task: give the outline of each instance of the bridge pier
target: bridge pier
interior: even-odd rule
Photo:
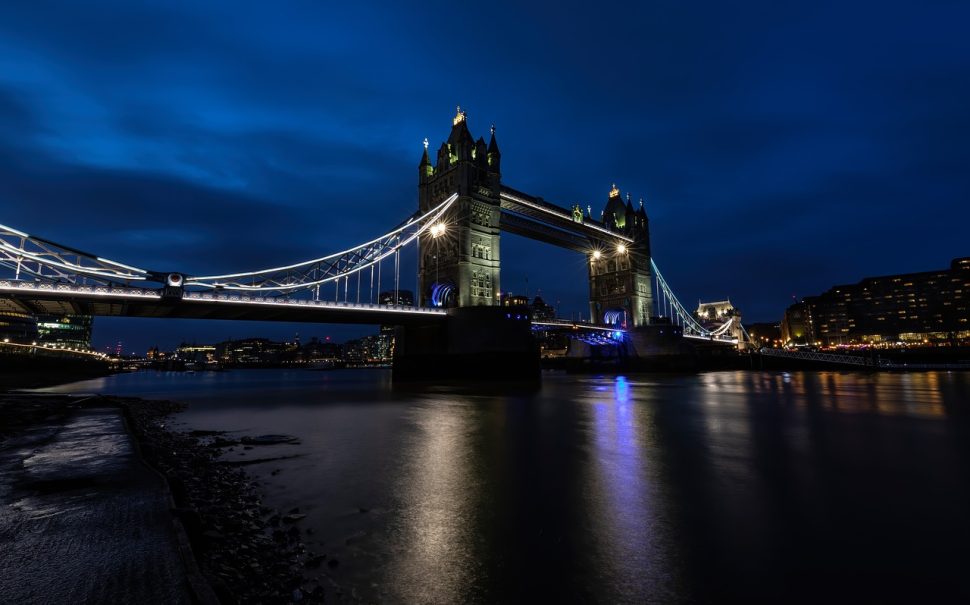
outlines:
[[[484,383],[498,381],[538,381],[540,377],[539,352],[532,333],[527,309],[509,307],[462,307],[450,309],[446,321],[397,327],[393,364],[393,381],[398,382],[454,380]]]

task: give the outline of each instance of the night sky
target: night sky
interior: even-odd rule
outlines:
[[[0,10],[0,222],[102,256],[150,269],[198,274],[256,269],[320,256],[381,234],[416,209],[417,166],[426,136],[434,149],[447,137],[457,103],[463,106],[476,139],[494,123],[502,153],[503,183],[567,206],[577,202],[601,210],[612,183],[646,202],[655,260],[685,304],[730,297],[749,321],[778,320],[791,300],[871,275],[944,268],[953,257],[969,255],[970,140],[970,6],[965,2],[724,2],[556,3],[554,8],[528,3],[308,3],[253,9],[237,4],[177,7],[128,1],[115,3],[4,3]],[[105,318],[96,320],[95,346],[124,341],[126,350],[253,336],[345,338],[373,330],[360,327]],[[561,314],[589,313],[583,257],[507,235],[502,239],[502,288],[559,302]]]

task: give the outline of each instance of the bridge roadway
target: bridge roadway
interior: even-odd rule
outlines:
[[[105,316],[246,320],[387,325],[425,324],[445,320],[447,312],[441,309],[372,304],[259,297],[235,293],[205,292],[185,292],[181,299],[163,297],[161,291],[153,289],[59,284],[12,280],[0,280],[0,309],[39,314],[75,314]]]

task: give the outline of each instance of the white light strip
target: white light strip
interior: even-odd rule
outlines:
[[[653,258],[651,258],[651,267],[661,285],[665,295],[673,304],[673,309],[677,312],[687,325],[691,329],[698,331],[702,335],[708,335],[711,333],[704,328],[686,312],[686,310],[677,298],[660,272]]]
[[[533,321],[531,325],[540,325],[562,327],[571,327],[582,330],[594,330],[608,332],[625,332],[627,330],[582,324],[578,324],[573,322],[560,322],[538,321]]]
[[[38,287],[33,284],[17,286],[12,286],[0,284],[0,291],[4,292],[17,293],[29,292],[55,294],[92,296],[103,297],[129,297],[149,299],[161,299],[161,294],[150,291],[103,291],[101,292],[79,288],[72,288]]]
[[[26,238],[30,237],[28,234],[12,228],[4,225],[0,224],[0,228],[18,236]]]
[[[716,342],[732,344],[737,344],[738,340],[734,338],[717,338],[709,336],[705,336],[685,333],[682,337],[701,341],[710,342]]]
[[[402,231],[414,223],[419,222],[437,212],[439,216],[445,210],[457,199],[458,194],[452,194],[441,204],[416,219],[411,219],[402,226],[377,238],[349,249],[316,259],[305,261],[291,265],[257,271],[223,275],[209,276],[187,277],[185,282],[194,283],[207,280],[226,279],[244,277],[250,277],[263,274],[289,270],[317,263],[336,258],[348,253],[357,251],[388,238]]]
[[[211,278],[196,278],[186,279],[187,284],[215,289],[238,291],[287,291],[310,288],[317,285],[321,285],[345,278],[361,271],[375,264],[392,255],[399,249],[415,240],[440,218],[457,197],[457,193],[449,197],[449,201],[437,207],[438,213],[417,231],[408,238],[387,249],[384,253],[363,264],[355,265],[354,268],[322,279],[291,284],[273,285],[234,285],[214,283],[206,283],[198,280]],[[377,242],[384,238],[379,238],[369,243]],[[246,276],[253,276],[257,274],[240,274]],[[359,248],[349,250],[354,251]],[[429,213],[422,218],[427,217]]]
[[[508,200],[525,205],[530,207],[568,220],[572,220],[571,216],[567,214],[554,211],[551,209],[528,201],[503,191],[500,196]],[[594,224],[588,223],[576,223],[606,234],[612,237],[629,242],[635,242],[632,238],[616,233]]]
[[[334,303],[328,303],[320,301],[260,301],[248,299],[233,300],[225,299],[209,299],[194,297],[184,297],[183,301],[202,303],[238,304],[249,305],[279,307],[296,307],[308,309],[352,311],[382,313],[395,313],[415,315],[423,315],[446,316],[447,312],[443,310],[417,307],[395,308],[388,306],[373,305],[369,307],[349,305],[345,306]]]
[[[68,348],[55,347],[42,344],[29,344],[6,342],[0,341],[0,348],[6,346],[10,346],[45,350],[76,355],[86,355],[101,358],[107,358],[106,354],[95,351],[87,350],[75,350]]]
[[[110,273],[93,268],[89,268],[71,263],[66,263],[45,258],[34,253],[12,246],[6,242],[0,240],[0,247],[15,255],[21,257],[49,266],[54,266],[74,272],[103,277],[126,280],[144,280],[145,276],[115,273]],[[45,254],[52,254],[49,251]]]
[[[206,303],[260,305],[266,306],[308,308],[323,310],[339,310],[383,313],[387,312],[419,315],[446,316],[447,312],[440,309],[416,307],[395,308],[381,305],[357,306],[319,301],[276,301],[268,300],[262,301],[247,299],[234,300],[227,298],[204,298],[198,293],[186,293],[183,301]],[[81,288],[41,288],[29,283],[21,286],[12,286],[0,282],[0,292],[48,294],[62,295],[57,298],[94,296],[104,298],[134,298],[154,300],[162,300],[161,294],[153,291],[121,290],[100,292]]]
[[[119,267],[126,269],[144,274],[148,274],[148,271],[120,263],[112,260],[99,257],[95,257],[98,261]]]

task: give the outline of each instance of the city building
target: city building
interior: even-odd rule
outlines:
[[[21,344],[30,344],[38,339],[38,334],[36,318],[32,315],[14,311],[0,311],[0,342],[9,342]]]
[[[350,366],[375,365],[383,365],[391,362],[391,354],[392,344],[381,334],[364,337],[346,342],[343,349],[343,359]]]
[[[38,342],[49,345],[55,345],[66,348],[76,348],[86,350],[91,349],[91,338],[93,323],[93,317],[84,315],[36,315],[36,321],[38,336]]]
[[[744,326],[747,331],[753,344],[758,347],[773,347],[781,344],[782,332],[780,323],[764,322],[758,323],[751,323]]]
[[[331,342],[329,336],[322,341],[314,337],[302,347],[302,356],[304,360],[310,362],[323,361],[336,362],[342,360],[343,346],[337,343]]]
[[[529,306],[529,300],[527,296],[521,295],[516,295],[506,292],[501,295],[501,306],[506,307],[512,307],[516,306],[521,307]]]
[[[395,302],[395,293],[392,289],[392,291],[379,292],[379,304],[387,305],[414,306],[414,295],[412,291],[408,290],[398,290],[396,300]]]
[[[202,345],[182,343],[176,350],[176,358],[181,360],[190,362],[207,363],[216,361],[216,345]]]
[[[733,338],[737,338],[739,343],[745,340],[741,322],[741,312],[728,300],[704,303],[699,300],[697,309],[693,315],[706,330],[716,331],[722,329]],[[730,324],[726,328],[724,324]]]
[[[803,345],[814,344],[814,340],[811,322],[811,318],[806,305],[804,302],[799,302],[788,307],[780,325],[781,339],[781,343],[787,345]]]
[[[729,300],[704,303],[698,300],[698,307],[694,314],[701,322],[711,322],[724,321],[728,318],[739,314],[737,310]]]
[[[556,311],[554,307],[546,303],[540,296],[536,296],[533,300],[531,307],[532,320],[541,320],[554,319],[556,316]]]
[[[835,286],[821,295],[809,297],[789,308],[782,323],[783,337],[788,345],[802,342],[825,346],[860,345],[947,345],[970,344],[970,257],[953,259],[950,269],[866,278],[856,284]]]
[[[275,342],[265,338],[249,338],[240,340],[222,342],[215,346],[217,359],[221,362],[231,365],[267,365],[298,360],[300,348],[296,342]]]

